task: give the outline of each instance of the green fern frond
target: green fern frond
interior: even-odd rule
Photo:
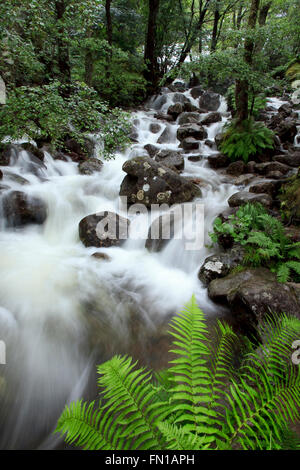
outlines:
[[[158,425],[160,430],[164,437],[167,443],[166,448],[168,450],[205,450],[209,448],[209,444],[204,444],[204,437],[199,437],[195,434],[188,432],[184,431],[184,429],[173,424],[167,422],[163,422]]]

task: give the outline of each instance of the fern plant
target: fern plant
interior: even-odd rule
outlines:
[[[249,203],[239,208],[235,215],[229,217],[229,222],[223,223],[220,217],[216,219],[214,225],[214,232],[210,234],[213,242],[217,242],[222,235],[230,236],[233,241],[245,247],[244,265],[257,267],[262,266],[266,266],[276,273],[279,282],[286,282],[291,279],[298,281],[300,278],[300,243],[292,243],[284,233],[284,228],[281,222],[267,213],[264,207],[260,204],[249,204]]]
[[[250,157],[262,152],[266,149],[272,149],[274,146],[274,133],[260,122],[255,122],[252,117],[238,124],[235,120],[225,127],[223,137],[220,146],[221,152],[229,157],[233,161],[241,159],[246,163],[247,163]]]
[[[116,356],[98,368],[101,403],[85,403],[81,400],[66,407],[59,419],[56,431],[64,435],[67,443],[93,450],[152,450],[255,449],[279,448],[291,422],[299,419],[300,393],[300,378],[299,367],[291,363],[291,345],[300,335],[300,321],[284,315],[280,320],[268,319],[260,334],[266,338],[261,350],[247,349],[239,369],[234,366],[234,347],[239,339],[228,325],[217,322],[218,338],[216,345],[212,343],[203,312],[198,308],[194,296],[184,311],[173,319],[170,325],[170,333],[173,337],[172,358],[168,369],[154,378],[150,371],[138,367],[131,358]]]

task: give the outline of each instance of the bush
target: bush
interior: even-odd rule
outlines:
[[[96,91],[79,82],[71,85],[63,85],[58,81],[54,81],[47,85],[32,87],[20,87],[8,93],[7,105],[0,107],[0,141],[8,136],[12,140],[16,140],[26,136],[33,140],[51,142],[55,147],[63,148],[65,137],[71,137],[83,144],[85,134],[101,129],[103,135],[105,156],[111,155],[116,148],[123,147],[128,141],[127,137],[129,133],[129,116],[118,108],[111,110],[105,102],[99,100]]]
[[[239,124],[234,120],[224,128],[224,132],[222,141],[219,149],[233,161],[241,159],[246,163],[248,162],[249,158],[267,149],[272,149],[274,146],[274,133],[260,122],[256,122],[251,118]]]
[[[170,326],[173,339],[173,358],[168,369],[156,375],[156,380],[152,381],[152,374],[144,368],[138,368],[131,358],[117,356],[98,367],[100,395],[102,401],[97,407],[95,402],[84,404],[81,400],[66,407],[59,419],[56,431],[66,435],[66,442],[91,450],[214,450],[237,449],[254,450],[279,449],[286,444],[286,436],[297,448],[299,444],[287,431],[288,424],[299,419],[300,393],[300,370],[291,360],[293,342],[300,337],[300,320],[283,315],[281,319],[267,321],[260,329],[260,336],[265,338],[265,344],[256,352],[248,342],[248,349],[244,345],[242,365],[238,366],[234,360],[239,339],[229,325],[218,322],[215,342],[211,341],[204,315],[193,298],[184,311],[173,319]]]
[[[245,247],[246,252],[244,259],[244,265],[257,267],[262,266],[266,266],[276,273],[279,282],[286,282],[291,279],[299,283],[300,278],[300,243],[292,243],[285,235],[283,226],[281,222],[268,214],[261,204],[246,204],[239,209],[235,215],[229,216],[229,223],[222,223],[221,218],[216,219],[214,225],[214,232],[210,235],[213,241],[217,242],[219,237],[225,235],[231,237],[233,241]]]

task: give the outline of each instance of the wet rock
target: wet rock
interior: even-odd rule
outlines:
[[[238,266],[242,263],[244,256],[244,250],[240,245],[235,245],[229,250],[225,252],[218,254],[210,256],[206,258],[198,274],[199,280],[206,286],[215,279],[220,278],[227,276],[232,269]]]
[[[280,138],[281,142],[289,142],[293,143],[294,139],[297,134],[297,128],[296,121],[292,119],[288,118],[283,121],[275,128],[275,132],[278,137]]]
[[[30,143],[25,143],[21,144],[21,146],[22,148],[31,154],[33,154],[35,157],[43,162],[44,160],[44,154],[43,150]]]
[[[199,188],[167,167],[154,161],[148,157],[137,157],[124,163],[123,169],[127,174],[121,185],[120,192],[120,196],[126,196],[129,204],[140,203],[149,207],[153,204],[160,204],[164,203],[171,204],[191,201],[197,195],[199,195]]]
[[[245,172],[246,168],[246,166],[244,162],[242,161],[238,161],[231,163],[228,167],[225,173],[235,176],[240,176]]]
[[[172,135],[171,131],[169,127],[166,127],[157,141],[157,143],[162,144],[169,143],[172,137]]]
[[[274,161],[293,167],[299,167],[300,165],[300,152],[296,152],[292,154],[276,155],[273,159]]]
[[[220,133],[216,135],[215,138],[215,143],[217,147],[218,148],[219,148],[222,142],[223,138],[223,134],[221,133]]]
[[[205,145],[209,147],[210,148],[214,148],[215,146],[215,142],[211,140],[205,140]]]
[[[187,124],[198,123],[200,120],[200,114],[195,112],[182,112],[178,119],[178,124],[181,125]]]
[[[189,137],[193,137],[197,140],[203,140],[207,137],[207,133],[205,129],[201,126],[197,124],[185,124],[178,128],[177,133],[177,138],[179,141],[183,141],[185,139]]]
[[[245,171],[250,174],[255,174],[256,170],[256,164],[258,164],[254,161],[249,161],[246,166],[246,170]]]
[[[3,173],[0,169],[0,179],[1,181],[3,177]]]
[[[220,106],[221,101],[220,100],[220,95],[212,92],[206,92],[201,95],[199,101],[200,108],[206,109],[204,110],[208,111],[217,111]]]
[[[273,202],[271,197],[267,194],[258,194],[250,193],[245,191],[241,191],[234,194],[234,195],[229,198],[228,203],[230,207],[238,207],[247,203],[259,203],[266,207],[266,208],[270,208],[271,207]]]
[[[96,172],[100,172],[101,171],[103,166],[103,162],[95,158],[90,158],[90,159],[84,162],[81,162],[78,167],[80,173],[84,175],[90,175]]]
[[[252,182],[255,177],[254,175],[250,173],[247,173],[238,177],[234,180],[234,184],[238,186],[246,186]]]
[[[222,117],[220,113],[218,112],[213,112],[215,113],[210,113],[207,117],[202,120],[201,119],[201,124],[204,125],[209,125],[213,123],[220,122],[222,121]]]
[[[25,178],[21,176],[14,173],[7,172],[7,174],[5,171],[4,176],[5,174],[5,180],[7,180],[18,184],[24,186],[22,185],[26,185],[30,184],[28,180]]]
[[[105,253],[100,252],[97,252],[93,253],[92,257],[103,261],[111,261],[111,257]]]
[[[158,153],[155,157],[155,161],[173,169],[174,168],[178,170],[183,170],[184,168],[184,159],[181,153],[179,152],[174,151],[170,150],[162,150],[158,152]]]
[[[150,132],[154,133],[155,134],[159,133],[161,129],[161,126],[159,124],[155,123],[151,123],[150,126]]]
[[[11,158],[16,152],[15,147],[16,149],[16,146],[9,144],[0,143],[0,166],[8,166],[10,163]]]
[[[187,89],[187,84],[185,82],[179,81],[177,81],[169,85],[169,89],[173,92],[177,92],[184,93]]]
[[[192,97],[195,99],[200,98],[204,93],[204,91],[201,86],[196,86],[192,88],[190,92]]]
[[[278,112],[285,117],[287,117],[291,115],[293,111],[292,105],[288,103],[284,103],[278,110]]]
[[[159,252],[163,250],[170,240],[174,238],[175,233],[178,228],[178,223],[176,218],[173,212],[163,215],[154,220],[149,229],[147,238],[145,246],[150,252]]]
[[[193,104],[189,102],[185,102],[183,106],[184,113],[185,112],[199,112],[199,108],[195,107],[197,106],[191,105]]]
[[[265,175],[266,175],[271,172],[275,171],[279,171],[283,174],[286,174],[292,169],[286,165],[283,164],[275,161],[275,162],[264,163],[256,164],[255,167],[255,171],[260,174]]]
[[[285,175],[279,171],[270,171],[266,176],[271,179],[283,180],[281,179],[285,178]]]
[[[266,180],[256,184],[250,187],[249,190],[250,193],[260,194],[264,193],[269,194],[273,199],[275,196],[278,192],[280,188],[281,184],[279,181]]]
[[[246,269],[239,273],[234,273],[224,278],[213,280],[208,287],[208,294],[212,301],[224,304],[229,306],[232,314],[235,329],[244,334],[256,336],[256,326],[264,317],[272,312],[279,314],[283,313],[297,316],[299,318],[300,307],[297,293],[294,287],[284,284],[277,283],[276,275],[263,268],[256,269]]]
[[[3,212],[8,227],[15,228],[19,228],[31,224],[43,224],[47,217],[47,208],[45,203],[39,198],[30,196],[20,191],[11,191],[3,197]]]
[[[131,134],[130,132],[129,138],[132,142],[137,143],[139,142],[139,136],[137,132],[132,132]]]
[[[223,168],[227,166],[230,160],[229,161],[228,157],[220,153],[215,153],[217,154],[209,155],[208,158],[208,162],[211,168],[216,169],[218,169]]]
[[[165,121],[172,122],[174,121],[173,117],[171,115],[160,113],[158,113],[154,115],[155,118],[159,120]]]
[[[188,156],[188,160],[192,162],[198,162],[202,160],[203,160],[204,156],[203,158],[203,155],[191,155],[193,156]]]
[[[153,158],[159,151],[159,147],[154,146],[156,145],[150,144],[146,144],[144,147],[144,149],[148,152],[149,156]]]
[[[175,120],[176,120],[178,116],[182,113],[184,109],[182,104],[181,103],[177,103],[173,105],[171,105],[168,109],[168,115],[169,115]]]
[[[173,96],[173,103],[177,104],[178,103],[182,104],[183,105],[187,103],[191,104],[190,100],[183,94],[181,93],[175,93]]]
[[[79,236],[82,243],[87,247],[92,247],[105,248],[113,246],[119,246],[127,240],[128,236],[128,228],[130,223],[129,220],[114,213],[107,211],[106,211],[90,215],[82,219],[79,224]]]
[[[184,139],[183,139],[180,146],[185,150],[187,151],[198,150],[199,148],[199,141],[192,137],[188,137]]]

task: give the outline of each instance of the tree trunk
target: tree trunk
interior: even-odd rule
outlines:
[[[71,79],[71,70],[68,45],[65,38],[65,30],[63,22],[63,18],[66,10],[66,4],[64,0],[56,0],[55,3],[56,18],[58,23],[58,40],[57,38],[58,66],[59,68],[61,81],[64,83],[70,83]]]
[[[90,88],[92,85],[94,67],[93,54],[93,53],[89,45],[87,45],[85,55],[85,82]],[[90,39],[92,36],[92,30],[88,28],[87,34],[87,38]]]
[[[237,123],[239,124],[243,121],[247,119],[249,114],[248,108],[249,88],[249,82],[246,80],[236,80],[235,96],[236,100],[237,118]],[[252,0],[251,5],[248,22],[247,29],[252,30],[255,28],[258,15],[259,9],[260,0]],[[254,40],[248,36],[245,41],[244,52],[244,59],[247,65],[251,65],[253,60]]]
[[[145,48],[144,59],[145,64],[146,68],[145,69],[144,76],[148,83],[148,90],[150,93],[155,90],[157,86],[158,76],[158,65],[157,61],[156,40],[157,19],[159,8],[160,0],[148,0],[149,6],[148,24],[147,31]]]
[[[211,52],[215,52],[217,44],[218,36],[218,28],[220,17],[220,0],[217,0],[215,8],[214,16],[214,20],[212,36],[211,45]]]
[[[258,22],[260,26],[265,26],[268,14],[270,9],[272,5],[272,0],[265,5],[262,6],[260,10],[259,15]]]
[[[106,0],[105,5],[106,19],[107,37],[108,42],[111,47],[112,45],[112,39],[113,31],[112,27],[111,8],[111,1],[113,0]]]

